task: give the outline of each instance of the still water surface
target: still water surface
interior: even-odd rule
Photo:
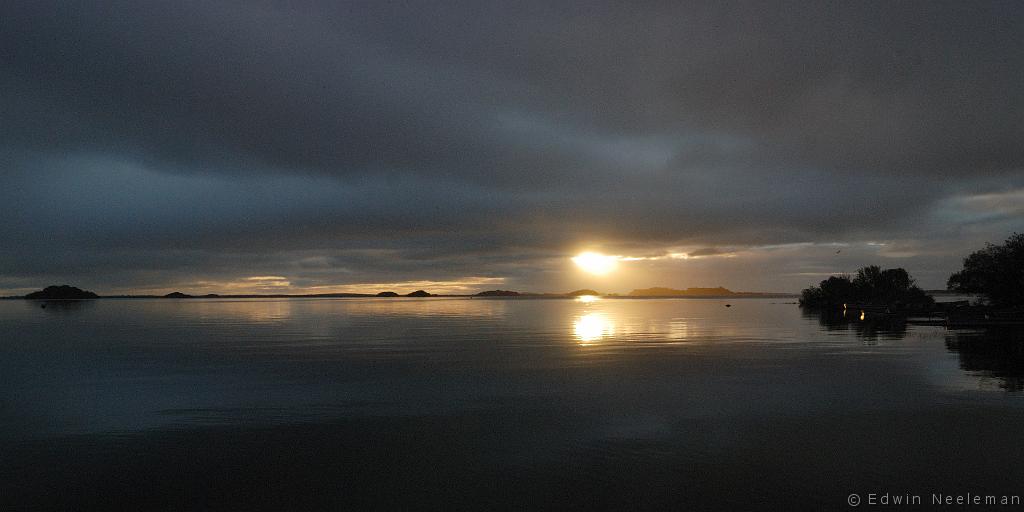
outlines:
[[[944,327],[826,322],[780,299],[712,300],[483,300],[436,299],[104,300],[41,308],[30,301],[0,301],[0,509],[93,510],[590,509],[700,509],[845,508],[849,493],[929,494],[936,492],[1024,495],[1021,436],[1024,425],[1024,357],[1019,332],[947,331]]]

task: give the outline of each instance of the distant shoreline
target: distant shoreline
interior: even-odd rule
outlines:
[[[797,294],[750,292],[735,292],[723,287],[709,288],[690,288],[683,290],[660,287],[634,290],[628,294],[602,293],[595,290],[586,288],[564,293],[544,293],[520,292],[509,290],[489,290],[471,294],[432,294],[422,289],[406,294],[399,294],[393,291],[386,291],[375,293],[361,293],[345,292],[310,294],[222,294],[210,293],[199,295],[193,295],[177,291],[161,295],[147,294],[139,295],[125,294],[104,296],[66,284],[49,286],[41,290],[21,296],[0,297],[7,300],[17,299],[50,301],[63,300],[128,299],[161,299],[178,300],[201,299],[255,299],[278,298],[418,298],[437,297],[460,298],[517,298],[532,299],[545,298],[566,299],[587,296],[607,298],[651,299],[664,298],[712,298],[716,299],[735,298],[795,298]]]
[[[557,299],[576,299],[580,296],[564,294],[528,294],[524,293],[514,296],[489,296],[446,294],[435,294],[428,297],[381,297],[374,294],[329,294],[295,295],[282,294],[266,295],[247,294],[243,295],[229,295],[177,297],[167,297],[159,295],[122,295],[104,296],[88,299],[29,299],[23,296],[14,296],[0,297],[0,300],[61,301],[106,300],[126,300],[159,299],[172,301],[179,300],[255,299],[329,298],[374,298],[383,300],[429,298],[471,298],[475,300],[518,300]],[[790,293],[764,293],[766,294],[709,295],[676,295],[654,296],[606,295],[596,295],[603,299],[619,299],[638,300],[661,299],[737,299],[790,298],[798,298],[800,294]]]

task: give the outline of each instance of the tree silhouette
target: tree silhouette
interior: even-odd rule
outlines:
[[[901,268],[882,270],[877,264],[860,268],[852,279],[849,275],[832,276],[815,286],[803,290],[800,299],[801,306],[810,307],[836,307],[844,304],[865,302],[892,305],[928,304],[933,301],[924,291],[917,287],[907,271]]]
[[[991,304],[998,306],[1007,306],[1024,305],[1024,234],[1014,233],[1001,245],[986,244],[984,248],[973,253],[964,259],[962,270],[951,275],[947,282],[947,289],[961,293],[976,293],[984,295]]]

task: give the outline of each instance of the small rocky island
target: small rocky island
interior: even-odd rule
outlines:
[[[748,297],[775,298],[788,296],[787,294],[752,292],[736,292],[720,286],[711,288],[705,287],[691,287],[684,290],[662,287],[657,287],[642,289],[634,289],[628,295],[631,297],[696,297],[713,298],[736,297]]]
[[[90,291],[83,290],[79,288],[67,285],[55,285],[46,287],[42,290],[30,293],[25,296],[25,299],[36,300],[74,300],[97,299],[98,295]]]
[[[502,290],[491,290],[479,292],[474,296],[481,297],[511,297],[518,296],[521,294],[519,292],[507,290]]]

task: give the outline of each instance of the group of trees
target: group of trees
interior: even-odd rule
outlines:
[[[964,260],[963,269],[951,275],[947,283],[948,290],[957,292],[984,295],[990,304],[997,306],[1007,306],[1024,305],[1024,234],[1015,233],[1001,245],[987,244],[985,248],[971,254]]]
[[[1001,245],[987,244],[985,248],[971,254],[964,260],[963,269],[951,275],[947,284],[948,290],[960,293],[982,295],[990,305],[1003,307],[1024,305],[1024,234],[1015,233]],[[928,304],[933,300],[916,285],[906,270],[899,268],[882,270],[878,265],[860,268],[852,279],[849,275],[833,276],[812,287],[803,290],[800,299],[801,306],[816,307],[834,307],[850,303],[905,304]]]
[[[803,290],[800,299],[801,306],[826,307],[839,306],[850,303],[915,304],[924,304],[932,302],[932,298],[916,285],[906,270],[899,268],[882,270],[879,266],[869,266],[859,269],[853,279],[848,275],[832,276],[817,285]]]

